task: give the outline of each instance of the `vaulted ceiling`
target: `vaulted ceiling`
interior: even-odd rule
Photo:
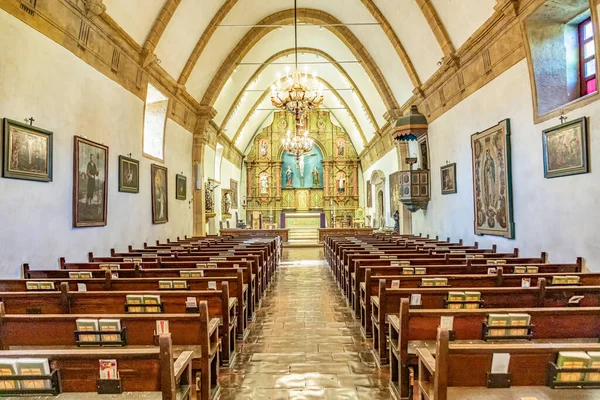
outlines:
[[[336,120],[350,135],[359,153],[386,122],[384,116],[385,112],[397,109],[413,95],[413,90],[429,79],[436,71],[442,58],[450,56],[493,14],[496,0],[298,0],[298,22],[299,70],[317,73],[326,88],[324,107],[330,110]],[[287,67],[293,69],[294,57],[293,0],[104,0],[106,11],[150,56],[154,54],[163,69],[182,85],[200,104],[214,107],[217,112],[214,121],[242,153],[256,132],[269,121],[273,111],[268,90]]]

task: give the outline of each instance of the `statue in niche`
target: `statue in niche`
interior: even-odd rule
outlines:
[[[226,214],[230,214],[231,206],[231,196],[229,192],[225,192],[224,197],[223,213]]]
[[[296,168],[299,169],[301,179],[305,178],[304,177],[304,166],[305,168],[304,158],[307,157],[315,156],[317,154],[313,153],[308,153],[310,154],[302,154],[299,156],[298,156],[296,164]]]
[[[312,173],[312,178],[313,188],[318,188],[320,185],[320,178],[319,171],[316,166],[315,166]]]
[[[259,144],[259,148],[260,156],[264,158],[267,157],[268,153],[268,146],[266,141],[265,140],[261,140]]]
[[[345,143],[343,139],[342,140],[338,140],[336,144],[337,146],[337,152],[338,156],[344,156],[345,152]]]
[[[286,172],[286,188],[291,188],[293,185],[292,181],[293,175],[293,173],[290,167],[288,165],[288,168]]]
[[[261,195],[268,195],[268,179],[267,174],[261,174],[260,179],[259,177],[260,191]]]
[[[336,180],[337,182],[336,186],[338,195],[342,195],[345,194],[346,178],[344,172],[339,172]]]

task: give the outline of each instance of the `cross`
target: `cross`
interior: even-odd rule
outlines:
[[[568,117],[561,115],[559,118],[561,122],[562,125],[565,121],[566,121]]]
[[[36,120],[32,117],[29,118],[27,118],[23,121],[28,122],[29,122],[30,126],[32,126],[34,121]]]

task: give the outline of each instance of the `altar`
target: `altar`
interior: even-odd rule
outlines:
[[[319,239],[319,229],[325,226],[325,214],[322,212],[293,212],[289,213],[281,213],[280,227],[288,229],[289,241],[293,243],[317,243]]]

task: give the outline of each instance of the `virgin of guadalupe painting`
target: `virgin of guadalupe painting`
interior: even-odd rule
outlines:
[[[9,178],[47,182],[52,182],[52,177],[53,133],[49,131],[5,118],[4,120],[3,161],[3,177]]]
[[[156,164],[151,164],[151,183],[152,205],[152,216],[153,224],[160,224],[168,222],[168,191],[167,168]]]
[[[586,116],[560,125],[543,131],[544,177],[551,178],[585,173],[589,172],[588,161],[587,134]]]
[[[139,193],[139,161],[131,158],[120,155],[119,158],[119,192],[135,193]]]
[[[73,202],[73,227],[84,227],[103,226],[107,225],[108,179],[108,147],[75,135],[74,142],[74,179]]]
[[[441,167],[441,181],[442,195],[451,194],[457,193],[456,178],[456,163],[452,163]]]
[[[474,212],[475,216],[474,225],[475,235],[493,235],[514,239],[514,229],[512,205],[511,165],[510,148],[510,124],[508,118],[495,126],[471,136],[473,174],[474,196]]]
[[[176,174],[176,199],[181,200],[185,200],[187,196],[187,179],[184,175],[178,174]]]

